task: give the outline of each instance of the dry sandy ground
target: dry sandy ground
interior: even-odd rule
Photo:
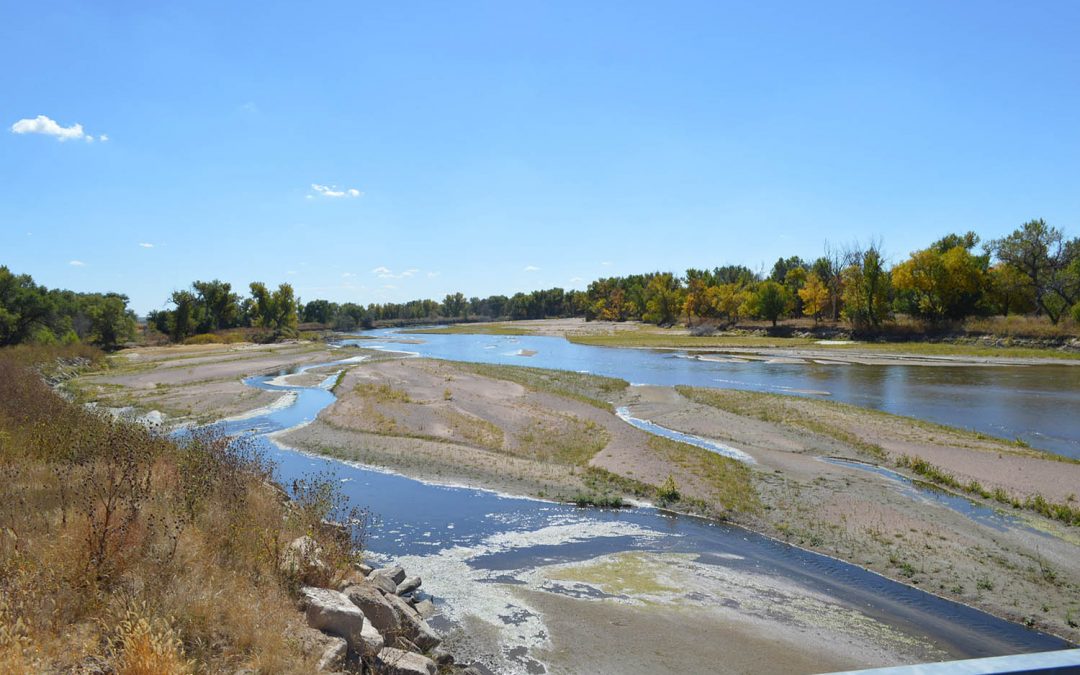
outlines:
[[[294,366],[345,358],[350,354],[340,349],[327,349],[325,345],[309,343],[266,345],[212,345],[153,347],[122,352],[111,360],[109,370],[79,378],[67,385],[81,397],[114,407],[133,406],[145,410],[155,409],[165,413],[171,423],[186,421],[202,422],[236,415],[275,403],[283,394],[246,387],[241,380],[251,375],[271,373]]]
[[[1045,536],[1023,528],[995,529],[932,501],[915,499],[901,491],[894,482],[870,472],[823,462],[821,456],[835,456],[890,464],[889,459],[874,459],[852,446],[793,424],[768,422],[695,403],[668,387],[633,387],[630,408],[634,415],[674,429],[719,440],[751,454],[761,464],[756,478],[767,509],[750,526],[801,545],[860,564],[898,580],[976,606],[1017,621],[1025,621],[1076,641],[1080,633],[1067,619],[1080,617],[1080,532],[1041,517],[1006,509],[1036,526],[1063,536]],[[793,419],[800,413],[811,416],[816,423],[843,430],[864,442],[880,445],[891,458],[904,454],[918,456],[955,474],[961,481],[977,480],[990,490],[997,486],[1018,497],[1038,492],[1055,501],[1065,501],[1080,489],[1080,465],[1031,456],[1016,447],[933,426],[919,426],[889,415],[860,412],[807,399],[768,397],[763,400],[785,406],[769,411],[775,417]]]
[[[282,436],[281,441],[292,446],[398,470],[422,478],[547,497],[565,498],[589,491],[582,479],[585,463],[637,481],[659,486],[670,473],[684,495],[709,502],[713,513],[724,513],[715,497],[716,488],[695,471],[692,463],[676,465],[648,447],[650,435],[626,424],[610,411],[574,399],[529,389],[517,383],[474,374],[453,363],[423,359],[406,359],[367,363],[348,372],[337,390],[338,401],[318,416],[318,421]]]

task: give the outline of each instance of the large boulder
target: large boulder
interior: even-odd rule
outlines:
[[[395,648],[388,647],[381,650],[378,654],[378,659],[385,673],[389,675],[436,675],[437,667],[434,661],[424,656]]]
[[[365,655],[375,655],[386,646],[385,640],[383,636],[370,621],[366,621],[363,626],[361,633],[361,641],[363,645],[362,653]]]
[[[376,587],[369,583],[363,582],[347,587],[343,592],[364,614],[367,620],[381,633],[397,633],[400,629],[400,622],[397,611]]]
[[[400,596],[413,592],[421,586],[422,582],[421,578],[417,575],[412,577],[408,577],[398,584],[396,588],[395,593]]]
[[[374,571],[367,579],[370,583],[386,594],[396,594],[397,584],[390,576],[378,571]]]
[[[434,632],[423,618],[403,599],[395,595],[388,595],[384,597],[396,612],[400,626],[400,635],[414,644],[422,651],[428,651],[441,644],[441,638]]]
[[[405,580],[406,574],[403,568],[398,565],[390,567],[380,568],[373,571],[372,574],[381,574],[386,576],[392,580],[396,586]]]
[[[315,657],[317,661],[317,670],[329,672],[340,671],[344,666],[348,648],[348,644],[343,638],[326,634],[319,630],[309,627],[302,627],[295,633],[295,638],[299,641],[301,653],[308,657]]]
[[[421,600],[414,605],[414,609],[423,619],[427,620],[433,617],[436,613],[437,609],[432,601],[428,599]]]
[[[292,541],[286,548],[282,555],[280,562],[280,569],[287,575],[309,583],[320,579],[328,575],[329,569],[322,558],[323,552],[318,543],[312,538],[308,536],[302,536]]]
[[[303,587],[300,592],[302,604],[308,624],[311,627],[342,638],[348,643],[348,647],[359,652],[363,652],[362,632],[365,619],[363,612],[343,593],[328,589],[309,587]]]

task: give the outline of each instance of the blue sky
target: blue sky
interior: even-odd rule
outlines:
[[[950,231],[974,229],[985,237],[999,236],[1036,216],[1077,235],[1080,210],[1080,2],[688,2],[176,3],[63,2],[3,4],[0,27],[0,262],[51,287],[125,292],[139,312],[162,307],[169,293],[197,279],[221,278],[245,289],[248,281],[291,282],[301,297],[368,303],[438,296],[458,290],[475,296],[553,286],[582,287],[597,276],[736,263],[767,269],[780,254],[814,258],[827,240],[838,244],[879,237],[894,260]]]

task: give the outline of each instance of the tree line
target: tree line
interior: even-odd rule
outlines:
[[[146,323],[177,342],[198,334],[247,327],[264,330],[270,338],[295,335],[299,324],[306,323],[343,331],[395,323],[486,320],[515,320],[578,317],[610,321],[638,320],[659,325],[713,323],[733,324],[746,317],[776,323],[785,318],[809,317],[817,321],[847,322],[857,331],[873,331],[899,314],[932,323],[953,322],[974,316],[1033,314],[1046,317],[1055,324],[1068,315],[1080,323],[1080,241],[1041,220],[1031,220],[1004,237],[983,243],[975,232],[947,235],[889,267],[880,243],[825,248],[824,254],[809,262],[797,256],[778,259],[766,276],[741,265],[686,270],[684,275],[662,272],[597,279],[584,291],[555,288],[482,298],[453,293],[443,298],[379,304],[337,303],[322,299],[302,302],[288,283],[273,289],[253,281],[245,298],[221,280],[199,281],[170,295],[167,308],[150,312]],[[37,286],[29,275],[17,275],[0,266],[0,346],[25,342],[89,342],[111,349],[135,337],[136,319],[123,294],[78,293]]]
[[[178,342],[193,335],[211,333],[222,330],[245,327],[264,329],[272,337],[290,337],[295,335],[298,324],[300,305],[291,285],[285,283],[272,290],[262,282],[249,283],[250,296],[244,297],[233,291],[231,283],[215,280],[209,281],[195,281],[189,289],[174,291],[167,302],[172,308],[152,311],[147,316],[147,324]]]
[[[782,318],[811,317],[815,320],[848,321],[855,330],[873,331],[899,313],[931,323],[958,321],[969,317],[1033,313],[1045,316],[1055,325],[1067,314],[1080,322],[1080,238],[1067,239],[1063,231],[1033,219],[1004,238],[988,241],[979,249],[980,239],[974,232],[947,235],[889,268],[879,243],[833,248],[826,246],[825,255],[808,262],[797,256],[778,259],[767,276],[740,265],[687,270],[683,277],[664,272],[596,280],[588,287],[585,318],[612,321],[639,320],[660,325],[706,321],[734,323],[743,318],[769,320],[774,326]]]
[[[127,307],[128,297],[115,293],[78,293],[68,290],[52,289],[36,284],[30,275],[12,273],[7,266],[0,266],[0,347],[22,343],[55,344],[92,343],[107,349],[114,349],[135,336],[137,324],[135,314]]]

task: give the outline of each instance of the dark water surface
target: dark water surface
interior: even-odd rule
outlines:
[[[699,562],[778,576],[940,647],[955,658],[1059,649],[1069,646],[1066,642],[883,578],[860,568],[763,537],[742,528],[646,508],[615,511],[587,509],[465,488],[438,486],[328,458],[312,456],[275,445],[266,435],[312,420],[335,397],[327,390],[334,378],[330,375],[320,388],[270,385],[271,375],[246,379],[248,385],[269,390],[298,393],[295,404],[258,417],[225,423],[229,433],[250,433],[278,465],[278,477],[285,486],[298,477],[331,470],[352,502],[369,507],[381,523],[369,536],[368,549],[387,556],[434,555],[449,548],[477,546],[494,535],[532,532],[554,525],[587,529],[604,524],[631,525],[644,534],[599,537],[498,550],[470,562],[475,568],[517,570],[555,563],[590,559],[602,554],[629,551],[695,553]]]
[[[636,384],[718,387],[818,397],[973,430],[1008,439],[1020,438],[1034,447],[1080,459],[1080,365],[1000,366],[938,366],[799,363],[773,363],[758,361],[701,360],[686,352],[609,348],[578,345],[557,337],[436,334],[403,334],[393,328],[362,333],[370,338],[354,341],[359,346],[401,350],[442,359],[530,366],[576,371],[621,378]],[[394,339],[423,340],[421,344],[395,344]],[[519,349],[537,352],[532,357],[519,356]]]

